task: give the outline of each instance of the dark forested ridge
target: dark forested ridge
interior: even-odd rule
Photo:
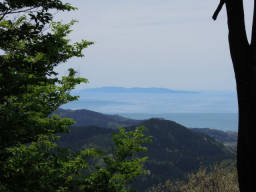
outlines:
[[[196,132],[172,121],[161,119],[151,119],[140,122],[139,125],[143,125],[147,127],[146,135],[153,136],[151,144],[147,144],[148,150],[144,155],[150,157],[146,164],[146,167],[149,171],[149,175],[140,177],[134,184],[139,191],[142,191],[151,186],[158,183],[163,182],[168,179],[182,179],[187,174],[196,170],[201,166],[208,166],[213,163],[222,161],[226,159],[234,159],[235,155],[220,142],[207,135]],[[71,127],[71,134],[63,134],[59,142],[63,146],[68,147],[75,151],[86,147],[94,147],[100,149],[105,149],[111,146],[111,136],[116,130],[94,126],[86,126],[82,127]],[[136,125],[125,128],[129,130],[135,129]]]
[[[62,117],[72,118],[75,122],[75,126],[95,126],[107,128],[115,129],[121,126],[130,126],[138,124],[142,121],[138,120],[135,120],[127,118],[117,115],[109,115],[100,113],[85,109],[79,110],[58,109],[58,110],[53,113],[60,115]]]
[[[127,118],[117,115],[109,115],[85,109],[79,110],[58,109],[55,113],[56,114],[60,115],[61,117],[65,117],[72,118],[75,122],[75,126],[94,126],[107,128],[116,129],[120,126],[126,127],[129,126],[137,125],[143,121],[139,120],[136,120]],[[237,132],[225,131],[207,128],[193,128],[191,130],[205,134],[218,140],[226,144],[235,143],[236,143],[237,139]]]
[[[235,153],[237,152],[237,138],[238,134],[237,132],[229,131],[223,131],[214,129],[206,128],[193,128],[192,130],[209,136],[216,139],[217,140],[221,142],[228,148]]]
[[[141,123],[148,128],[147,134],[153,136],[152,143],[148,145],[148,151],[146,154],[149,158],[146,164],[151,173],[148,177],[144,177],[144,183],[140,181],[140,185],[148,186],[148,183],[153,184],[159,183],[164,181],[168,178],[172,180],[181,179],[188,173],[192,172],[196,170],[201,166],[205,167],[210,165],[216,162],[222,161],[226,159],[232,159],[236,156],[228,150],[223,144],[208,136],[203,134],[197,133],[181,125],[171,121],[160,119],[150,119]]]

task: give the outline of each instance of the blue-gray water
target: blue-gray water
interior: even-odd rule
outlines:
[[[134,88],[112,87],[101,87],[103,88],[98,88],[79,90],[73,92],[74,95],[79,95],[80,97],[78,101],[71,102],[61,107],[68,109],[87,109],[103,113],[112,114],[120,114],[124,116],[136,119],[146,119],[154,117],[159,117],[175,121],[190,128],[211,128],[225,130],[237,131],[237,99],[235,91],[181,91],[159,88]]]
[[[139,119],[139,120],[151,118],[155,117],[162,118],[174,121],[183,125],[190,128],[210,128],[222,130],[227,131],[237,131],[238,127],[238,114],[236,113],[173,113],[157,114],[135,113],[121,113],[122,116],[134,119]]]
[[[100,88],[92,91],[88,91],[84,90],[73,94],[81,96],[78,101],[71,102],[61,107],[68,109],[87,109],[104,113],[148,113],[152,114],[175,113],[237,113],[237,100],[235,92],[225,91],[212,91],[190,92],[159,93],[159,91],[155,93],[147,92],[143,89],[144,92],[134,92],[128,93],[124,91],[116,92],[106,91],[105,89],[101,92]]]

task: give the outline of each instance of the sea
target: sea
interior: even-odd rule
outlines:
[[[216,129],[224,131],[230,131],[237,132],[238,130],[238,114],[236,113],[168,113],[158,114],[138,113],[120,113],[121,116],[134,119],[141,120],[152,118],[163,118],[165,119],[174,121],[185,126],[189,128],[207,128]]]
[[[161,88],[135,88],[113,87],[100,87],[102,88],[97,88],[78,90],[72,94],[81,96],[78,101],[71,102],[61,107],[68,109],[87,109],[98,112],[108,114],[118,114],[128,118],[137,119],[162,118],[174,121],[190,128],[208,128],[217,129],[225,131],[237,131],[238,127],[238,114],[237,97],[235,91],[183,91]]]

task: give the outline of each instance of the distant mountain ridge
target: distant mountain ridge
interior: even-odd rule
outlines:
[[[184,93],[193,94],[200,93],[197,91],[179,90],[175,90],[166,88],[157,88],[153,87],[149,88],[133,87],[132,88],[118,87],[100,87],[98,88],[87,88],[79,91],[87,92],[102,93],[159,93],[171,93],[176,94],[181,93],[186,94]]]
[[[121,126],[130,126],[138,124],[142,121],[138,120],[135,120],[127,118],[117,115],[109,115],[100,113],[85,109],[79,110],[72,110],[62,109],[60,108],[53,113],[62,116],[60,117],[72,118],[75,122],[75,126],[96,126],[113,129],[116,129]]]
[[[61,108],[54,112],[62,117],[66,117],[71,118],[75,121],[75,125],[73,126],[94,126],[107,128],[112,129],[116,129],[121,126],[125,127],[137,125],[146,120],[136,120],[128,118],[123,117],[119,115],[110,115],[92,111],[90,110],[85,109],[81,110],[73,110],[61,109]],[[225,144],[236,144],[237,140],[237,132],[225,131],[207,128],[191,128],[191,130],[210,136]],[[155,119],[164,120],[166,119],[160,118],[153,118]]]

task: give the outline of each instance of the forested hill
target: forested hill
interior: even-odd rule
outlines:
[[[117,115],[109,115],[85,109],[80,110],[76,110],[59,109],[53,113],[60,115],[62,117],[67,117],[71,118],[76,122],[74,126],[94,126],[107,128],[116,129],[121,126],[126,127],[130,126],[137,125],[143,121],[139,120],[136,120],[127,118]],[[194,128],[191,130],[205,134],[218,140],[226,144],[227,142],[228,144],[232,143],[236,144],[237,136],[237,132],[228,132],[214,129],[206,128]]]
[[[238,133],[237,132],[229,131],[223,131],[214,129],[206,128],[194,128],[191,130],[198,132],[208,135],[215,138],[216,139],[224,143],[237,143],[237,137]]]
[[[206,128],[193,128],[192,130],[209,136],[212,137],[221,142],[227,147],[235,153],[236,153],[237,149],[237,142],[238,134],[237,132],[229,131],[223,131],[214,129]]]
[[[148,128],[147,135],[152,135],[153,137],[152,144],[148,144],[148,151],[146,154],[149,158],[149,159],[146,165],[152,173],[149,177],[144,177],[145,181],[144,186],[147,186],[147,183],[158,183],[163,182],[167,178],[174,180],[182,178],[188,173],[199,168],[201,166],[208,166],[213,163],[222,161],[226,159],[234,159],[235,155],[227,148],[223,144],[208,136],[194,131],[174,122],[166,120],[160,119],[151,119],[140,123]],[[139,184],[143,186],[143,183]]]
[[[141,122],[140,120],[136,120],[130,119],[117,115],[109,115],[96,112],[85,109],[79,110],[58,109],[58,110],[53,113],[60,115],[61,117],[65,117],[72,118],[75,122],[75,126],[97,126],[107,128],[116,129],[121,126],[130,126],[139,124]]]
[[[201,166],[208,166],[213,163],[222,161],[226,159],[234,159],[235,155],[228,150],[223,144],[208,136],[194,131],[172,121],[160,119],[150,119],[142,122],[139,124],[147,127],[146,135],[152,135],[153,139],[151,144],[147,144],[148,150],[145,155],[149,157],[149,159],[146,164],[146,167],[149,171],[149,175],[140,177],[135,184],[138,190],[143,192],[146,188],[158,183],[163,182],[168,179],[180,179],[192,171],[196,170]],[[71,127],[71,134],[64,134],[59,142],[63,146],[71,148],[73,150],[77,150],[86,147],[95,147],[101,149],[108,149],[111,145],[111,136],[116,130],[91,126],[87,127]],[[137,126],[130,126],[125,129],[133,129]]]

